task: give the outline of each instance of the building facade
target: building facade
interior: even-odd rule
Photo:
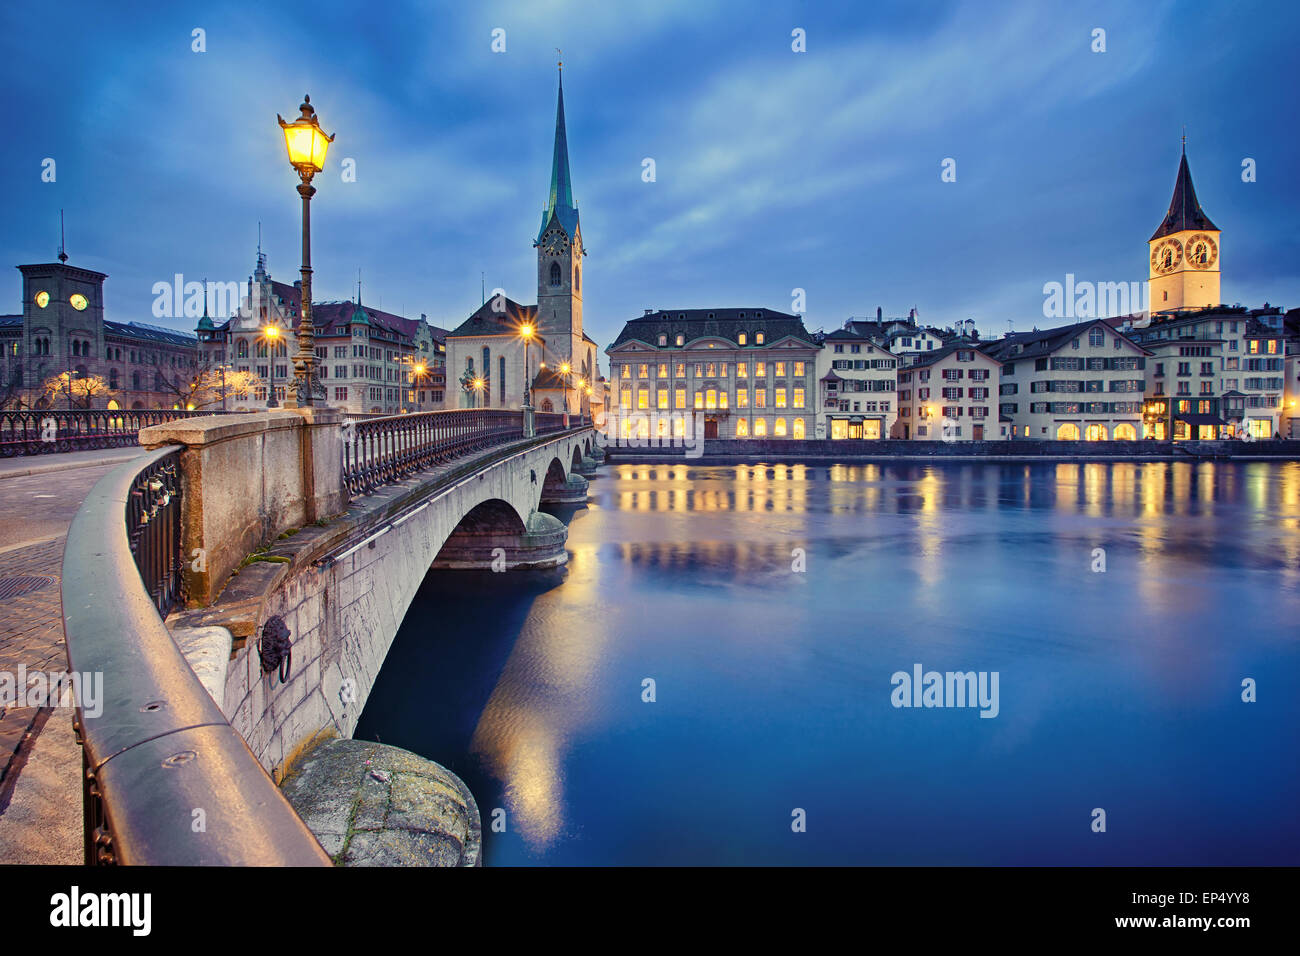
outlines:
[[[685,427],[683,412],[696,414],[702,419],[704,438],[813,438],[816,425],[816,364],[820,349],[797,316],[760,308],[720,308],[683,310],[651,310],[627,323],[608,351],[611,365],[611,390],[619,438],[670,437],[669,428]]]
[[[69,265],[62,253],[59,262],[21,265],[23,313],[0,317],[0,407],[81,407],[138,409],[185,408],[197,366],[196,337],[186,332],[135,322],[123,323],[104,319],[104,274]],[[62,375],[63,391],[49,389],[48,382]],[[98,383],[92,391],[86,387],[89,382]]]
[[[1006,426],[998,420],[997,402],[999,383],[999,362],[968,341],[950,343],[938,350],[919,355],[914,362],[898,372],[899,419],[895,437],[906,439],[960,441],[1001,439],[1008,437]]]
[[[816,360],[817,387],[816,412],[816,438],[875,440],[892,437],[898,416],[897,381],[899,359],[892,352],[874,342],[850,321],[844,328],[823,335]]]
[[[312,303],[318,381],[317,401],[356,414],[393,414],[443,409],[445,396],[445,331],[431,325],[423,314],[418,321],[362,305],[360,287],[356,300]],[[291,285],[274,281],[266,268],[266,256],[259,251],[256,264],[237,312],[226,320],[215,320],[205,315],[199,322],[197,332],[201,368],[215,377],[228,372],[233,380],[255,379],[249,388],[220,387],[224,408],[233,411],[251,411],[266,407],[271,387],[281,403],[292,388],[294,355],[302,300],[299,281]],[[277,339],[270,339],[264,330],[274,326]]]
[[[1142,435],[1143,403],[1147,358],[1147,351],[1105,321],[1098,319],[1057,328],[1023,333],[1008,333],[1004,338],[982,345],[982,351],[1002,364],[997,406],[1000,416],[1008,420],[1014,438],[1077,440],[1135,440]]]

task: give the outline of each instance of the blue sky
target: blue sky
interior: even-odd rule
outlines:
[[[589,255],[584,280],[586,330],[603,345],[644,308],[760,306],[789,311],[792,288],[805,289],[807,326],[834,329],[851,315],[918,313],[933,325],[973,318],[987,335],[1041,324],[1045,281],[1146,279],[1145,243],[1168,207],[1185,123],[1191,169],[1202,204],[1223,232],[1223,296],[1228,303],[1298,305],[1296,92],[1290,63],[1300,18],[1296,3],[769,3],[651,2],[371,3],[19,3],[0,10],[0,55],[6,135],[0,145],[4,206],[0,259],[11,265],[51,260],[58,248],[58,209],[65,208],[70,262],[107,273],[106,317],[152,322],[153,284],[181,273],[188,279],[245,280],[254,264],[259,219],[272,276],[290,283],[297,277],[299,206],[274,116],[292,117],[306,90],[336,140],[312,206],[316,299],[350,298],[360,267],[367,303],[453,327],[480,304],[480,276],[522,302],[536,302],[533,241],[548,188],[555,103],[555,47],[562,47],[572,172]],[[0,312],[19,312],[20,274],[0,269]],[[41,182],[43,158],[57,160],[57,182]],[[941,182],[941,161],[956,159],[957,182]],[[341,159],[355,159],[356,183],[341,182]],[[1257,182],[1241,182],[1244,157],[1257,161]],[[792,29],[806,30],[807,53],[792,52]],[[206,53],[191,52],[193,28],[206,30]],[[491,52],[493,29],[506,30],[506,53]],[[643,158],[655,159],[657,181],[642,182]],[[1091,52],[1096,27],[1106,30],[1106,53]]]

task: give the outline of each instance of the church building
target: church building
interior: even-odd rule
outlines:
[[[561,81],[559,88],[549,197],[534,245],[537,264],[537,305],[522,305],[499,292],[446,337],[448,407],[522,408],[526,381],[533,407],[542,412],[590,413],[591,391],[598,382],[597,345],[583,330],[583,260],[586,254],[572,187]]]

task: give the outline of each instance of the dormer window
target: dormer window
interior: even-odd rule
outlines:
[[[747,344],[747,334],[744,332],[739,332],[737,339],[739,345],[743,346]]]
[[[758,331],[755,336],[755,340],[756,344],[760,345],[764,344],[765,338],[763,331]]]
[[[686,316],[684,312],[683,313],[679,313],[679,320],[685,320]]]
[[[709,312],[708,315],[708,319],[713,320],[715,317],[715,313],[713,312]]]
[[[665,347],[667,344],[667,333],[661,333],[658,337],[658,345],[661,347]]]
[[[677,346],[680,347],[684,345],[684,333],[677,333],[675,341]]]

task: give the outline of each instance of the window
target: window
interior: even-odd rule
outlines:
[[[638,389],[637,402],[637,408],[640,410],[645,410],[649,408],[649,389],[643,386]]]
[[[695,409],[703,409],[704,392],[698,390],[694,393],[693,400],[694,398],[693,404]]]
[[[755,365],[755,376],[761,378],[766,377],[766,362],[757,362]]]
[[[793,438],[796,439],[801,440],[805,438],[805,420],[802,418],[795,418],[793,421]]]
[[[793,389],[793,407],[801,409],[805,407],[805,389],[803,388],[797,387]],[[803,420],[795,420],[799,421]]]
[[[686,408],[686,393],[684,388],[679,388],[675,390],[674,407],[676,409],[682,410]]]
[[[621,367],[621,379],[629,379],[631,376],[631,366],[628,364],[622,364]]]
[[[677,333],[675,341],[677,346],[680,347],[684,345],[684,333]]]
[[[749,393],[747,389],[738,390],[736,395],[738,408],[747,408],[749,405]]]
[[[775,369],[774,374],[778,377],[784,377],[786,374],[786,362],[779,361],[774,363]]]
[[[739,345],[744,346],[747,344],[747,336],[745,332],[739,332],[737,339]]]
[[[773,433],[775,437],[786,437],[787,433],[786,420],[783,418],[776,418],[774,425]]]
[[[1099,347],[1103,346],[1105,337],[1102,329],[1098,328],[1093,328],[1089,333],[1089,343],[1091,347]]]
[[[748,363],[744,362],[741,362],[736,364],[736,378],[748,378]]]
[[[763,345],[765,341],[765,337],[764,333],[760,331],[756,333],[755,338],[755,342],[759,345]]]
[[[786,402],[786,389],[783,387],[777,387],[775,390],[775,400],[774,407],[779,408],[783,408],[787,407]]]
[[[649,375],[649,365],[644,363],[639,365],[638,370],[638,378],[647,378]]]
[[[668,368],[669,368],[667,363],[660,363],[658,366],[658,378],[667,378],[669,374]]]
[[[676,364],[675,371],[675,375],[678,377],[684,377],[686,374],[686,367],[684,362],[680,362]]]
[[[766,424],[766,420],[762,418],[755,418],[753,425],[753,433],[755,437],[765,437],[767,433]]]
[[[708,389],[705,394],[706,394],[705,407],[712,410],[717,408],[717,389]]]
[[[661,333],[658,337],[658,345],[662,347],[667,345],[667,333]]]
[[[794,376],[801,377],[805,375],[805,363],[801,361],[794,362]]]
[[[561,270],[558,262],[552,262],[550,269],[550,285],[553,287],[559,287],[561,284]]]
[[[622,388],[620,395],[620,407],[623,409],[630,409],[632,402],[632,390],[629,388]]]
[[[744,418],[738,418],[736,424],[736,437],[741,438],[748,437],[749,431],[748,420]]]

